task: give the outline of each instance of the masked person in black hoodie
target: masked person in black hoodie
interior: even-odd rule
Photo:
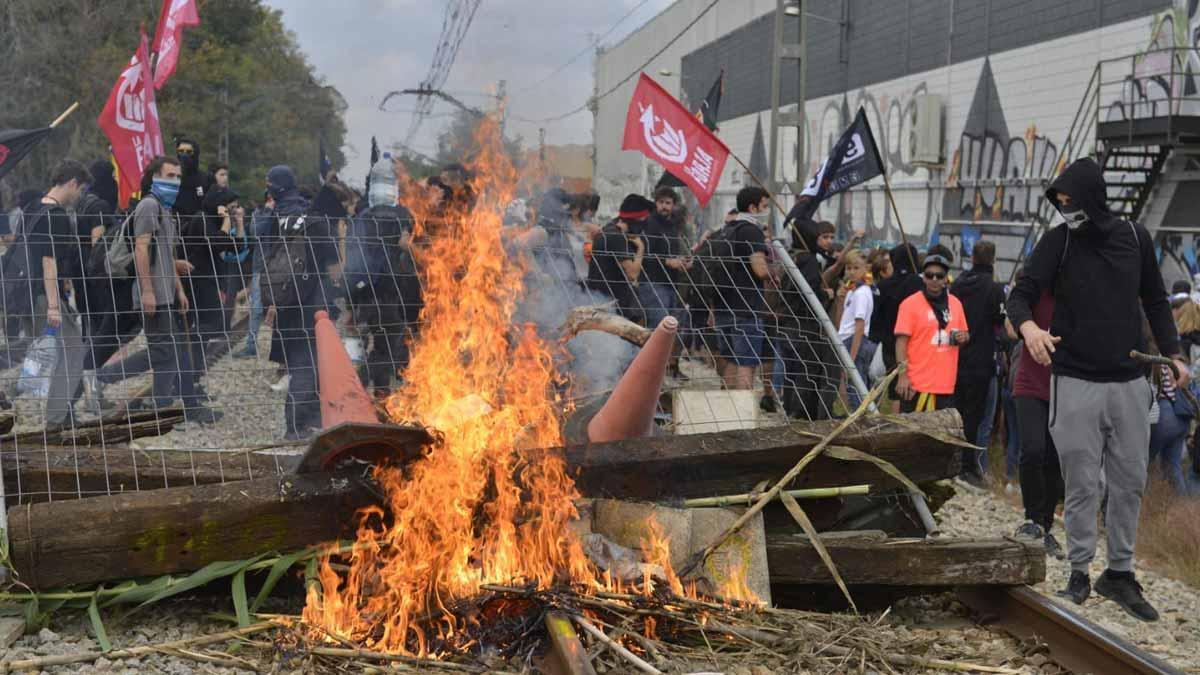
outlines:
[[[924,283],[916,268],[919,258],[916,249],[910,244],[905,243],[894,247],[888,252],[893,269],[893,276],[877,282],[877,293],[868,333],[868,339],[880,345],[883,351],[882,356],[885,367],[888,372],[895,368],[897,360],[895,350],[896,338],[894,329],[901,303],[914,293],[920,292],[924,287]],[[894,399],[898,397],[895,383],[892,383],[889,395]]]
[[[327,283],[330,269],[339,262],[335,227],[337,220],[347,215],[328,183],[314,198],[313,206],[300,194],[292,168],[280,165],[267,172],[267,189],[275,202],[269,234],[261,238],[268,248],[260,281],[263,304],[274,309],[278,336],[282,343],[283,359],[289,382],[284,410],[287,440],[306,438],[320,426],[321,416],[315,358],[316,350],[314,320],[316,311],[327,310],[333,305]]]
[[[778,292],[774,297],[784,306],[775,312],[778,319],[777,335],[773,339],[773,344],[783,363],[784,371],[782,394],[784,410],[790,418],[815,420],[831,418],[833,401],[837,396],[837,371],[830,368],[836,358],[824,334],[820,321],[802,291],[789,274],[782,274]],[[828,312],[833,295],[822,281],[821,249],[818,241],[821,235],[821,227],[811,220],[792,221],[792,247],[790,254],[800,273],[814,293],[823,311]]]
[[[984,448],[989,446],[988,439],[979,436],[984,417],[994,414],[994,410],[987,407],[989,399],[994,403],[996,399],[996,331],[1003,326],[1005,297],[1003,285],[994,279],[995,244],[988,241],[978,241],[972,251],[972,268],[953,282],[949,291],[961,300],[972,340],[959,348],[957,380],[955,394],[957,408],[962,416],[966,439]],[[981,485],[986,469],[986,451],[964,450],[963,459],[964,480]]]
[[[200,169],[200,147],[194,140],[184,137],[176,137],[176,155],[180,163],[182,174],[180,189],[173,211],[180,217],[182,227],[186,230],[192,218],[202,212],[204,200],[212,185],[213,180],[211,174]]]
[[[232,233],[243,225],[244,216],[238,204],[239,195],[228,188],[215,187],[205,196],[201,214],[183,229],[183,240],[186,259],[193,265],[193,270],[183,281],[190,300],[190,320],[193,339],[191,355],[193,364],[199,374],[207,372],[206,346],[209,341],[227,337],[222,291],[225,286],[225,267],[222,255],[234,249],[236,244]]]
[[[1064,516],[1072,572],[1064,595],[1081,605],[1090,594],[1089,568],[1095,555],[1102,470],[1108,486],[1106,516],[1108,567],[1095,584],[1096,592],[1120,604],[1132,617],[1155,622],[1159,614],[1146,600],[1132,570],[1141,500],[1147,477],[1152,392],[1142,366],[1129,356],[1132,349],[1143,350],[1142,322],[1143,310],[1161,353],[1176,360],[1185,385],[1188,372],[1150,235],[1141,225],[1122,220],[1108,210],[1102,168],[1087,157],[1073,162],[1045,193],[1066,221],[1045,234],[1038,242],[1009,298],[1007,310],[1035,361],[1051,367],[1050,432],[1059,453],[1066,490]],[[1045,289],[1052,292],[1056,303],[1049,331],[1037,327],[1031,310]]]

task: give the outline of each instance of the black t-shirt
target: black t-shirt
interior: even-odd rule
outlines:
[[[56,263],[57,273],[60,280],[60,293],[63,280],[67,279],[78,264],[79,250],[75,226],[70,216],[61,206],[53,204],[40,204],[25,215],[27,250],[30,274],[29,278],[35,285],[33,292],[35,296],[42,294],[43,267],[42,262],[43,258],[53,258]]]
[[[642,236],[645,243],[642,277],[643,281],[654,283],[675,283],[679,273],[664,264],[667,259],[680,256],[683,247],[677,222],[663,218],[657,213],[653,213],[648,220]]]
[[[750,258],[754,253],[765,254],[767,248],[765,236],[759,224],[746,221],[736,221],[726,227],[730,232],[711,241],[711,250],[713,255],[723,260],[720,271],[714,281],[717,287],[717,310],[745,314],[759,312],[766,308],[762,288],[762,282],[751,269]]]
[[[621,308],[634,307],[634,298],[630,282],[621,266],[622,261],[634,259],[636,251],[634,245],[616,223],[609,223],[594,237],[587,281],[588,288],[613,297]]]

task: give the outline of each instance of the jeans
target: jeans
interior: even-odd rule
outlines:
[[[1188,494],[1188,482],[1184,473],[1183,460],[1185,442],[1190,423],[1190,419],[1176,415],[1172,402],[1168,399],[1163,398],[1158,400],[1160,413],[1158,422],[1151,427],[1149,450],[1149,458],[1152,463],[1157,459],[1163,476],[1178,494]]]
[[[956,405],[963,419],[964,438],[985,448],[987,444],[978,442],[984,420],[994,409],[996,379],[994,375],[982,375],[960,372],[955,391]],[[964,449],[962,453],[963,471],[982,477],[987,471],[986,451]],[[990,436],[990,421],[988,432]],[[987,407],[990,402],[992,407]]]
[[[989,448],[995,420],[998,394],[998,380],[996,376],[993,376],[989,388],[983,411],[983,416],[981,419],[975,444],[986,449]],[[988,465],[985,462],[984,467]]]
[[[256,271],[253,275],[250,287],[249,297],[250,305],[246,343],[246,351],[250,353],[257,353],[257,333],[262,321],[264,313],[260,285],[260,273]]]
[[[302,434],[321,427],[321,415],[316,364],[316,344],[314,331],[306,328],[297,329],[280,329],[279,335],[283,345],[284,365],[290,378],[284,410],[286,433],[291,435]]]
[[[869,370],[877,344],[868,340],[865,336],[861,339],[858,353],[854,360],[855,367],[865,384],[869,382]],[[857,389],[850,378],[847,378],[847,390],[850,412],[858,408],[861,403],[862,399]],[[853,342],[853,337],[843,339],[844,348],[849,352]]]
[[[1015,398],[1012,394],[1011,388],[1005,387],[1002,392],[1002,397],[1007,441],[1005,454],[1006,460],[1006,479],[1011,480],[1017,480],[1019,475],[1020,455],[1020,448],[1018,422],[1018,416],[1015,402]]]
[[[675,288],[671,283],[642,281],[637,288],[638,301],[643,310],[647,327],[653,329],[667,316],[673,316],[680,322],[678,335],[682,335],[687,331],[690,315],[683,307]]]
[[[183,330],[182,317],[174,306],[157,306],[154,316],[145,316],[144,329],[148,345],[147,351],[153,375],[153,396],[156,407],[166,407],[170,405],[177,392],[187,410],[200,407],[200,402],[194,391],[195,373],[191,363],[190,338]]]

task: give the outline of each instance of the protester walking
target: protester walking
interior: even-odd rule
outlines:
[[[1051,367],[1050,429],[1062,464],[1066,495],[1064,516],[1071,572],[1064,594],[1080,605],[1089,597],[1092,588],[1089,573],[1096,547],[1101,472],[1107,483],[1106,516],[1108,567],[1094,585],[1097,593],[1112,600],[1137,619],[1154,622],[1159,615],[1144,596],[1132,570],[1139,515],[1147,473],[1152,395],[1142,368],[1129,353],[1142,347],[1142,312],[1148,319],[1153,336],[1162,353],[1176,360],[1186,386],[1187,370],[1150,234],[1140,225],[1120,219],[1109,211],[1102,169],[1092,158],[1076,160],[1052,184],[1044,195],[1067,221],[1046,233],[1037,244],[1008,300],[1008,312],[1035,361]],[[1055,307],[1049,331],[1039,327],[1033,319],[1033,307],[1044,291],[1054,289]]]
[[[779,321],[775,348],[783,365],[784,373],[781,393],[784,410],[789,418],[813,420],[826,419],[832,416],[833,403],[837,397],[838,375],[831,343],[825,336],[820,320],[799,286],[789,274],[781,275],[779,286],[781,310],[776,313]],[[832,295],[821,280],[822,264],[819,257],[819,238],[823,235],[817,223],[810,220],[794,222],[790,254],[801,275],[813,292],[821,312],[828,312],[832,301]]]
[[[924,290],[908,297],[900,305],[894,331],[896,339],[896,356],[898,363],[907,365],[897,379],[902,412],[923,412],[955,407],[954,397],[960,346],[969,343],[970,337],[963,307],[959,299],[947,291],[947,278],[951,263],[943,255],[926,255],[923,265]]]
[[[676,340],[669,368],[673,374],[678,375],[678,358],[682,345],[681,338],[689,329],[690,315],[685,309],[678,290],[682,276],[690,269],[693,263],[682,235],[681,222],[677,214],[679,206],[679,197],[675,190],[669,187],[660,187],[655,191],[654,198],[655,208],[648,218],[642,235],[645,245],[642,272],[637,289],[637,295],[647,326],[653,328],[665,317],[672,316],[680,322],[679,331],[680,337]]]
[[[965,478],[971,483],[982,486],[987,470],[987,449],[990,443],[991,422],[997,397],[996,331],[1003,328],[1005,295],[1003,285],[994,279],[995,244],[982,240],[975,243],[972,252],[972,267],[953,282],[949,290],[962,304],[971,341],[959,348],[957,380],[955,387],[956,406],[962,417],[965,438],[984,450],[964,450],[963,455]]]
[[[1062,547],[1051,532],[1058,503],[1063,499],[1064,487],[1059,457],[1049,425],[1051,411],[1050,404],[1051,374],[1049,366],[1037,361],[1022,342],[1018,353],[1012,385],[1012,395],[1019,440],[1018,476],[1026,521],[1016,530],[1015,537],[1043,544],[1047,553],[1061,560],[1065,557]],[[1032,319],[1039,328],[1048,329],[1054,312],[1055,298],[1049,291],[1044,291],[1033,307]]]
[[[47,428],[73,426],[75,420],[73,412],[74,394],[79,385],[86,349],[82,335],[81,318],[71,307],[66,290],[66,281],[80,282],[80,278],[71,279],[72,270],[81,270],[79,242],[69,210],[76,206],[92,178],[86,167],[77,161],[66,159],[55,167],[51,180],[52,186],[33,209],[26,209],[21,237],[25,245],[34,335],[56,335],[58,352],[46,395],[44,420]]]
[[[191,272],[191,264],[174,256],[180,242],[179,223],[169,210],[177,198],[180,182],[180,165],[175,158],[157,157],[146,167],[145,174],[150,177],[151,190],[138,204],[131,220],[135,239],[134,260],[137,281],[135,288],[142,315],[150,367],[153,371],[153,409],[167,408],[176,396],[182,399],[186,420],[200,423],[211,423],[220,418],[220,414],[204,406],[195,390],[195,371],[188,348],[189,341],[185,320],[189,305],[179,271]]]

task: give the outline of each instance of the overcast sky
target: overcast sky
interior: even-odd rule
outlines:
[[[444,89],[470,106],[492,106],[497,81],[507,79],[511,114],[509,133],[522,135],[527,145],[537,144],[537,125],[520,122],[514,117],[541,118],[557,115],[582,105],[593,90],[594,50],[588,47],[627,13],[638,8],[602,41],[610,46],[667,7],[674,0],[482,0]],[[386,113],[379,110],[379,103],[389,91],[417,86],[428,72],[441,29],[445,0],[346,0],[335,5],[325,0],[266,0],[268,4],[282,10],[285,26],[294,32],[320,77],[338,88],[348,103],[346,159],[350,168],[365,167],[371,136],[376,134],[383,149],[403,140],[409,127],[415,97],[392,97]],[[586,111],[547,127],[547,144],[589,143],[592,116]],[[439,102],[413,144],[421,152],[432,153],[437,135],[453,107]],[[589,51],[557,75],[533,89],[529,88],[585,49]]]

